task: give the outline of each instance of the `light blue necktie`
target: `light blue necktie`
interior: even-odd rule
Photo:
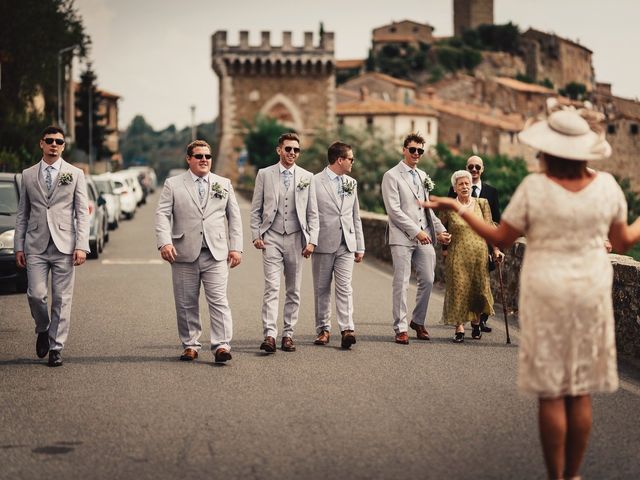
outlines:
[[[285,170],[286,171],[283,171],[284,176],[283,180],[285,189],[287,192],[290,186],[291,178],[291,173],[289,170]]]
[[[419,184],[417,176],[417,172],[414,170],[412,169],[409,171],[413,178],[413,182],[415,187],[416,187],[416,192],[420,191],[419,190]]]
[[[337,187],[337,192],[338,196],[342,197],[344,194],[343,184],[341,176],[336,176],[335,179],[336,179]]]
[[[201,205],[202,204],[204,200],[205,196],[205,188],[204,181],[200,176],[196,181],[196,182]]]
[[[45,181],[48,191],[50,192],[52,188],[52,178],[51,171],[53,168],[52,166],[48,166],[45,170],[46,174],[45,177]]]

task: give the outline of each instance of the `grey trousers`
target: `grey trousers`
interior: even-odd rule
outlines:
[[[395,333],[408,332],[407,307],[407,290],[409,285],[412,265],[416,272],[417,285],[416,303],[412,315],[412,321],[420,325],[424,325],[435,274],[435,251],[432,245],[425,245],[418,244],[411,246],[390,245],[393,263],[392,304],[393,326]]]
[[[341,332],[345,330],[354,330],[353,315],[353,302],[352,277],[354,265],[354,253],[349,251],[343,242],[335,253],[314,253],[312,257],[312,267],[314,286],[315,310],[315,322],[316,332],[319,333],[323,330],[331,331],[330,317],[331,311],[331,284],[335,277],[336,319]]]
[[[178,329],[178,334],[184,348],[191,348],[198,351],[201,347],[199,340],[202,330],[199,305],[200,286],[202,283],[208,305],[210,326],[211,349],[215,350],[220,347],[230,348],[230,344],[232,337],[232,317],[227,298],[227,288],[229,269],[226,261],[216,261],[208,249],[203,249],[198,257],[194,262],[188,263],[176,262],[172,264],[172,277]]]
[[[282,336],[292,337],[299,313],[301,276],[304,257],[302,257],[302,232],[300,231],[290,234],[279,234],[270,230],[265,233],[263,238],[266,247],[263,251],[263,266],[265,283],[262,308],[263,335],[277,338],[277,321],[281,273],[284,269],[285,287],[286,292],[283,315],[284,325]]]
[[[73,264],[73,255],[62,254],[51,240],[46,250],[40,254],[27,254],[27,267],[28,287],[27,296],[32,316],[36,323],[35,333],[48,332],[50,349],[61,351],[68,337],[70,325],[70,319],[75,273],[75,268]],[[48,295],[49,273],[51,274],[51,316],[48,310]]]

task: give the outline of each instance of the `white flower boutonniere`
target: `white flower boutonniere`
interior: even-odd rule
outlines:
[[[211,189],[212,190],[211,194],[211,198],[217,198],[222,199],[226,198],[228,194],[228,190],[224,188],[217,182],[216,182],[212,184]]]
[[[424,189],[428,192],[432,191],[435,187],[435,184],[428,174],[427,174],[423,182]]]
[[[305,188],[309,187],[310,183],[310,180],[306,179],[301,179],[298,183],[297,185],[297,189],[300,191],[304,190]]]
[[[67,185],[73,182],[73,177],[72,173],[64,172],[65,173],[60,173],[58,179],[58,185]]]
[[[345,196],[349,196],[353,195],[356,186],[356,182],[352,180],[348,180],[344,179],[342,185],[342,195]]]

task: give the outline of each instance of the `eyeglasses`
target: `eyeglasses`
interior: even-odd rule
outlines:
[[[203,157],[208,160],[209,160],[213,157],[212,156],[211,154],[195,154],[191,156],[199,160],[203,159]]]
[[[293,149],[293,151],[295,154],[299,154],[300,152],[300,148],[296,147],[286,146],[284,148],[285,152],[290,153]]]
[[[482,166],[480,165],[475,164],[471,164],[467,166],[467,168],[469,171],[473,171],[474,170],[478,171],[478,172],[482,170]]]
[[[350,163],[353,163],[355,161],[355,157],[340,157],[346,160],[350,161]]]
[[[417,151],[419,155],[423,155],[425,151],[424,149],[415,147],[408,147],[407,149],[411,155],[415,154],[416,152]]]
[[[65,141],[64,139],[54,138],[56,139],[49,137],[43,139],[44,142],[49,145],[53,144],[54,142],[58,145],[64,145]]]

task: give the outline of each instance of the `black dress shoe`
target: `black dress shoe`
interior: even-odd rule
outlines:
[[[486,321],[481,321],[480,324],[480,329],[483,333],[484,332],[488,333],[492,331],[492,328],[486,325]]]
[[[477,340],[481,339],[482,336],[480,324],[472,324],[472,339],[477,339]]]
[[[62,362],[61,354],[59,351],[51,350],[49,353],[48,366],[51,367],[58,367],[63,365],[63,360]]]
[[[455,343],[463,343],[464,341],[465,332],[456,332],[453,339],[451,340]]]
[[[36,351],[38,358],[44,358],[49,352],[49,335],[48,331],[38,333],[37,338],[36,347]]]

